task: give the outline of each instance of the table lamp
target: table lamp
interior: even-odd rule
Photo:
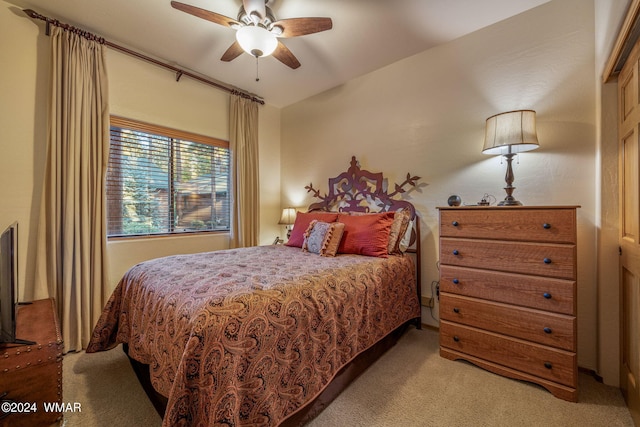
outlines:
[[[291,227],[295,222],[296,217],[297,213],[295,208],[289,207],[283,209],[280,220],[279,220],[278,224],[285,225],[287,230],[287,239],[289,239],[291,232]]]
[[[521,152],[529,151],[539,147],[536,130],[536,120],[535,111],[531,110],[519,110],[502,113],[489,117],[486,121],[484,145],[482,153],[486,154],[495,155],[499,154],[504,156],[507,161],[507,171],[505,177],[506,185],[505,190],[507,194],[506,198],[497,204],[500,206],[512,206],[523,205],[512,194],[515,188],[512,184],[514,180],[514,175],[512,167],[512,160],[514,156]]]

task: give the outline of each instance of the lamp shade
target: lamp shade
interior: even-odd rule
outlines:
[[[484,146],[482,152],[491,155],[523,152],[535,149],[539,146],[536,129],[536,113],[532,110],[521,110],[502,113],[489,117],[486,121]]]
[[[287,208],[283,209],[281,217],[278,223],[278,224],[287,225],[291,225],[295,223],[295,221],[297,213],[295,209],[293,208]]]
[[[278,43],[277,37],[261,26],[247,25],[237,30],[236,35],[236,39],[244,51],[256,57],[259,57],[271,55],[277,47]]]

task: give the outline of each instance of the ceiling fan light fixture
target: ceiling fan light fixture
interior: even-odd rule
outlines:
[[[252,11],[249,15],[250,20],[256,25],[257,25],[261,22],[262,18],[259,13],[255,12],[257,11]]]
[[[277,37],[261,26],[245,26],[237,30],[236,35],[236,39],[244,51],[256,57],[268,56],[272,54],[278,45]]]
[[[271,55],[280,62],[292,69],[297,69],[302,64],[280,39],[309,35],[329,30],[333,28],[332,18],[324,17],[306,17],[290,18],[278,20],[269,6],[274,0],[242,0],[236,20],[221,14],[177,1],[172,0],[170,5],[174,8],[194,16],[228,28],[236,29],[236,40],[224,53],[220,59],[225,62],[229,62],[240,56],[245,51],[256,58],[256,67],[260,57]]]

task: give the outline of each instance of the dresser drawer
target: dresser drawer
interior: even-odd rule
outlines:
[[[483,208],[481,209],[442,209],[440,213],[440,236],[447,237],[456,237],[543,242],[576,243],[576,226],[575,209],[534,209],[518,208],[514,209],[494,208]]]
[[[570,315],[576,315],[576,302],[574,297],[576,290],[576,281],[484,270],[446,265],[440,265],[440,291],[448,293],[474,297]]]
[[[572,351],[576,351],[575,333],[576,324],[575,317],[536,310],[460,296],[453,295],[441,292],[440,305],[440,315],[441,319],[479,328],[545,345]]]
[[[505,366],[542,378],[574,388],[577,383],[577,366],[575,353],[553,348],[516,339],[466,326],[454,324],[444,320],[440,324],[440,345],[460,352]]]
[[[567,279],[575,279],[576,273],[576,254],[575,245],[561,244],[549,244],[483,240],[477,240],[450,238],[440,238],[440,263],[444,265],[452,265],[528,274]]]

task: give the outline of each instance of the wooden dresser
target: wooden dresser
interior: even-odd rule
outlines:
[[[18,306],[16,321],[16,332],[17,338],[31,341],[35,344],[25,345],[8,344],[0,346],[0,389],[1,401],[11,404],[9,413],[0,410],[0,427],[25,427],[54,425],[62,419],[61,405],[62,401],[62,369],[63,347],[54,299],[35,300],[32,304]]]
[[[539,384],[561,399],[577,402],[576,309],[576,206],[520,206],[516,207],[440,207],[440,355],[449,359],[464,359],[490,371],[509,377]]]

